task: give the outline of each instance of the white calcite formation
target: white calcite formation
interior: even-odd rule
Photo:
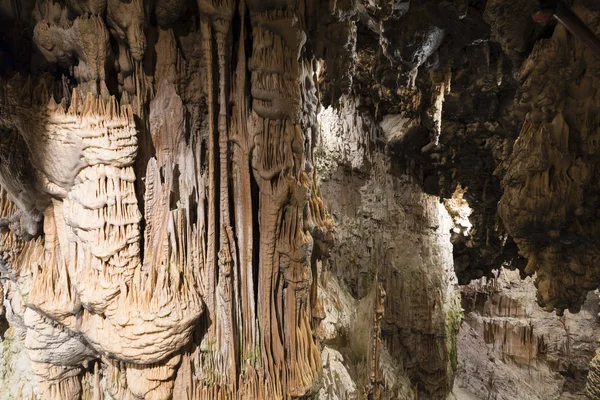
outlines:
[[[536,24],[531,18],[536,2],[424,0],[153,0],[0,0],[0,299],[0,398],[155,400],[335,398],[445,399],[451,393],[457,366],[456,340],[462,315],[456,287],[505,266],[536,276],[539,303],[548,310],[577,312],[588,292],[598,286],[597,153],[598,58],[577,38],[559,26]],[[594,29],[599,26],[600,9],[589,0],[572,0],[574,10]],[[597,395],[598,368],[593,363],[587,393]]]
[[[127,373],[138,386],[130,386],[134,395],[144,397],[151,392],[166,393],[172,390],[175,367],[181,358],[177,351],[187,344],[203,308],[199,283],[192,267],[202,263],[197,243],[183,208],[170,209],[166,206],[173,182],[172,175],[160,175],[156,158],[149,161],[146,179],[145,206],[146,238],[142,259],[140,223],[142,219],[134,187],[136,177],[133,168],[137,147],[136,132],[131,104],[119,105],[113,96],[107,100],[89,93],[83,101],[76,90],[72,94],[69,108],[50,99],[46,106],[36,110],[45,127],[37,138],[32,133],[25,139],[39,156],[33,160],[37,188],[49,201],[44,210],[43,238],[21,243],[17,232],[4,232],[3,251],[6,272],[16,284],[13,301],[22,302],[22,318],[27,331],[25,344],[40,382],[40,393],[56,398],[78,398],[80,390],[79,376],[82,363],[104,358],[132,368]],[[11,205],[11,195],[4,195],[3,219],[14,220],[22,211]],[[26,123],[29,110],[18,110]],[[145,379],[159,383],[150,385],[139,384]]]
[[[317,391],[322,368],[321,351],[312,332],[317,304],[317,260],[325,257],[332,242],[332,224],[311,171],[310,132],[315,129],[317,100],[313,67],[304,54],[304,8],[254,2],[240,8],[232,2],[200,1],[199,49],[193,56],[203,64],[204,126],[190,131],[188,111],[173,82],[183,79],[180,54],[169,26],[183,6],[160,1],[155,12],[162,30],[156,43],[160,80],[154,83],[141,70],[147,41],[144,32],[147,11],[143,2],[111,0],[102,4],[60,5],[46,2],[37,4],[33,40],[47,63],[63,67],[77,60],[74,89],[66,80],[59,86],[48,75],[35,82],[16,76],[4,83],[0,108],[3,131],[0,154],[7,160],[0,169],[2,242],[2,272],[12,313],[25,332],[25,343],[38,384],[39,398],[77,399],[91,391],[93,398],[107,394],[117,399],[284,398],[305,396]],[[239,11],[255,39],[251,48],[236,46],[238,75],[232,75],[231,19]],[[108,70],[117,78],[121,100],[110,94]],[[252,103],[245,95],[247,89],[253,93]]]

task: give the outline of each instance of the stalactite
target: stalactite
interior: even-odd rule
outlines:
[[[218,226],[218,214],[216,214],[215,193],[216,187],[215,168],[215,143],[214,120],[215,108],[214,93],[214,84],[212,38],[212,30],[208,22],[202,21],[201,25],[202,41],[205,64],[207,67],[207,85],[206,89],[207,93],[208,117],[208,203],[207,216],[208,230],[207,235],[206,286],[204,289],[204,298],[207,305],[207,309],[210,318],[214,320],[215,310],[215,293],[217,268],[216,263],[216,226]],[[215,324],[211,324],[211,330],[214,330]]]
[[[2,267],[18,289],[17,300],[22,302],[27,346],[39,378],[41,398],[100,397],[100,384],[114,399],[293,398],[315,395],[322,370],[319,345],[313,334],[317,305],[318,259],[325,258],[332,243],[333,222],[323,202],[312,166],[312,136],[316,128],[317,94],[314,65],[307,43],[307,4],[245,2],[198,0],[199,22],[193,17],[184,30],[174,24],[190,2],[157,2],[153,9],[142,0],[40,4],[34,38],[47,66],[67,67],[77,62],[77,71],[49,88],[50,76],[33,85],[30,78],[14,77],[2,90],[0,152],[3,158],[11,147],[19,150],[0,167],[0,214]],[[189,99],[190,90],[181,83],[182,72],[200,66],[205,79],[197,88],[206,94]],[[183,54],[181,47],[187,33],[201,39],[194,54]],[[91,361],[94,375],[81,380]],[[146,47],[159,52],[155,60]],[[29,171],[15,177],[12,170]]]
[[[529,58],[523,65],[521,72],[523,83],[517,96],[516,107],[527,114],[513,151],[507,162],[507,172],[503,180],[504,194],[497,207],[503,222],[528,261],[525,272],[529,274],[535,273],[539,304],[549,311],[557,310],[560,315],[567,309],[578,313],[588,291],[597,287],[600,277],[593,261],[599,256],[595,238],[599,228],[595,218],[595,206],[591,204],[589,194],[598,190],[593,177],[597,164],[593,155],[597,151],[598,141],[595,132],[598,118],[595,103],[599,95],[597,77],[588,71],[599,63],[586,57],[585,45],[558,26],[551,39],[537,44]],[[595,21],[592,13],[585,13],[588,20]]]
[[[235,78],[232,83],[232,91],[235,95],[231,122],[232,166],[235,229],[239,246],[239,274],[240,300],[241,306],[238,312],[239,339],[241,355],[240,362],[242,369],[256,369],[256,353],[259,349],[259,337],[256,313],[254,278],[254,239],[253,224],[257,223],[253,217],[253,204],[251,183],[250,156],[253,144],[253,139],[246,123],[249,112],[246,90],[246,73],[245,22],[245,2],[241,1],[239,5],[242,35],[237,55],[238,63],[235,73]]]

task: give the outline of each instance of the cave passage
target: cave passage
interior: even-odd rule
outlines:
[[[0,399],[105,400],[293,399],[512,400],[600,398],[600,332],[598,288],[600,279],[600,63],[600,5],[590,0],[553,1],[345,0],[0,0]]]

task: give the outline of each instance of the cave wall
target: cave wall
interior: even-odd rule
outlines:
[[[329,274],[335,276],[354,298],[363,299],[370,296],[376,285],[381,285],[386,295],[382,303],[381,338],[387,353],[379,379],[383,382],[384,392],[390,398],[444,398],[452,389],[457,360],[456,337],[460,321],[460,297],[456,288],[450,233],[453,221],[445,207],[436,196],[427,195],[409,174],[393,174],[393,166],[385,152],[386,132],[367,115],[358,111],[354,102],[346,98],[337,112],[330,107],[319,113],[320,127],[315,149],[316,167],[321,177],[321,190],[334,219],[336,228],[336,245],[331,253]],[[342,350],[352,361],[358,357],[353,339],[356,329],[338,333],[335,343],[341,342]],[[406,384],[393,375],[398,373],[409,380],[412,393],[406,393]]]
[[[536,303],[536,291],[532,277],[522,281],[517,272],[502,270],[496,277],[475,281],[461,288],[462,304],[464,311],[464,320],[458,336],[459,363],[456,376],[455,391],[472,395],[476,398],[522,399],[586,399],[585,389],[590,360],[594,357],[599,339],[598,298],[597,293],[589,293],[581,311],[575,314],[567,312],[562,316],[550,315]]]
[[[578,39],[553,22],[538,24],[531,17],[537,1],[396,1],[62,0],[0,0],[0,273],[4,302],[0,324],[3,352],[26,348],[30,364],[6,356],[4,381],[22,381],[25,393],[34,388],[40,398],[208,398],[385,397],[443,399],[451,392],[457,365],[456,336],[461,316],[455,277],[462,286],[504,267],[535,276],[538,303],[548,311],[578,311],[600,280],[596,268],[596,95],[598,58]],[[568,2],[594,30],[598,25],[598,5],[591,1]],[[593,363],[587,392],[594,396],[597,369]]]
[[[369,114],[360,114],[351,98],[347,98],[340,109],[320,108],[314,148],[316,172],[320,182],[320,193],[335,224],[335,245],[328,259],[314,264],[318,271],[318,308],[314,317],[322,319],[313,331],[321,346],[322,377],[316,396],[323,399],[363,398],[370,395],[385,398],[415,399],[420,398],[442,399],[451,391],[457,362],[456,337],[460,320],[460,305],[454,273],[450,232],[454,222],[437,196],[425,194],[413,177],[395,173],[383,146],[378,141],[385,140],[386,130],[374,121]],[[119,398],[120,394],[111,393],[106,366],[91,362],[83,374],[81,385],[84,398],[100,388],[103,395]],[[25,369],[7,372],[3,382],[10,382],[23,374],[40,393],[33,371]],[[154,101],[166,110],[171,99],[159,93]],[[14,333],[14,341],[24,346],[26,330],[20,336]],[[175,391],[183,378],[178,373],[174,380]],[[3,364],[12,368],[12,360],[4,359]],[[9,281],[13,292],[19,292]]]
[[[338,329],[323,335],[324,305],[332,302],[327,274],[339,275],[341,292],[355,285],[343,271],[344,257],[332,272],[329,249],[333,243],[333,217],[325,207],[318,181],[327,174],[315,165],[314,149],[325,127],[317,118],[320,97],[319,77],[332,75],[340,53],[352,70],[357,4],[297,2],[115,1],[2,3],[5,21],[2,80],[0,198],[2,237],[2,275],[6,314],[12,326],[2,346],[24,346],[31,365],[13,369],[10,358],[3,359],[6,384],[24,374],[33,386],[21,389],[40,398],[286,398],[316,395],[415,396],[445,397],[452,385],[456,324],[447,322],[446,298],[452,290],[446,280],[452,265],[447,230],[437,224],[443,210],[434,196],[426,196],[408,176],[399,179],[384,171],[390,168],[383,148],[371,149],[355,167],[372,176],[362,191],[369,225],[359,236],[367,238],[387,216],[415,201],[424,204],[414,211],[414,233],[435,229],[436,235],[422,234],[412,259],[402,256],[400,247],[384,248],[401,229],[401,218],[384,228],[387,233],[365,248],[374,254],[362,272],[361,289],[349,292],[349,312],[361,318],[347,329],[364,332],[353,339],[352,352],[344,345],[319,346],[339,335]],[[369,197],[367,190],[385,191],[393,209],[379,216],[380,196]],[[349,91],[351,74],[335,79],[334,99]],[[422,306],[416,316],[410,316],[407,299],[418,292]],[[364,134],[350,123],[338,140]],[[430,351],[431,365],[420,368],[419,349]],[[430,278],[416,279],[424,264],[435,267]],[[339,387],[334,377],[346,370],[347,386]],[[325,41],[318,24],[339,35]],[[398,274],[406,277],[403,293],[395,291]],[[338,119],[354,118],[357,110],[341,110]],[[408,183],[410,188],[398,199],[393,190]],[[338,185],[330,189],[332,196],[345,197]],[[407,326],[396,326],[396,318],[408,316]],[[350,154],[362,152],[358,143],[347,148]],[[376,137],[358,139],[370,147]],[[429,306],[442,307],[429,316]],[[346,240],[346,226],[342,223],[342,241]],[[362,166],[375,161],[377,168]],[[410,374],[401,373],[409,363]]]

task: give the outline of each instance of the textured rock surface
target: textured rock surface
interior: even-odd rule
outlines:
[[[458,337],[459,362],[455,387],[480,399],[492,398],[501,399],[585,399],[585,385],[590,361],[594,355],[600,337],[597,294],[590,293],[581,311],[576,314],[566,313],[562,316],[550,315],[536,304],[535,289],[532,278],[522,281],[516,272],[503,271],[496,279],[476,281],[462,288],[462,300],[465,316]]]
[[[501,266],[536,276],[537,300],[547,311],[579,311],[588,292],[598,287],[596,148],[598,58],[577,38],[552,21],[538,25],[531,17],[538,2],[415,0],[260,1],[256,0],[28,0],[0,2],[0,279],[5,305],[0,311],[0,335],[6,336],[3,349],[27,348],[28,364],[4,355],[0,364],[17,392],[35,389],[39,398],[90,399],[360,398],[443,399],[451,392],[457,363],[456,337],[462,313],[455,285],[488,276]],[[555,329],[554,344],[574,337],[535,311],[507,317],[500,305],[488,318],[516,318],[503,328],[509,344],[484,334],[484,342],[516,362],[497,364],[498,373],[529,373],[539,377],[540,394],[551,397],[559,392],[557,384],[543,385],[557,371],[581,393],[582,385],[561,362],[523,360],[538,347],[516,340],[534,318],[537,332]],[[591,0],[567,2],[594,29],[598,28],[599,6]],[[593,363],[587,390],[596,394],[597,365]],[[587,344],[590,327],[583,327],[577,345]],[[474,378],[466,389],[482,394],[481,383]],[[551,357],[568,360],[571,355],[561,350]],[[572,321],[586,321],[585,309]],[[474,316],[472,330],[484,329]],[[478,366],[479,352],[467,356]],[[572,368],[585,371],[583,358]]]
[[[2,360],[0,363],[0,379],[3,389],[0,395],[0,399],[5,400],[34,398],[37,391],[37,380],[32,372],[31,365],[24,343],[24,338],[12,327],[2,335],[0,346],[0,356]]]
[[[372,144],[384,139],[384,133],[369,117],[358,112],[350,100],[344,99],[339,114],[327,109],[322,111],[321,124],[315,154],[317,161],[316,166],[322,177],[322,192],[331,210],[335,223],[337,245],[331,254],[331,275],[337,275],[355,298],[369,297],[378,282],[385,291],[381,335],[387,355],[381,359],[394,364],[402,376],[394,376],[392,365],[383,367],[380,376],[386,394],[398,398],[442,398],[452,389],[453,371],[456,366],[456,334],[459,325],[460,301],[455,289],[450,229],[452,221],[445,208],[436,197],[424,194],[408,175],[394,176],[383,152]],[[347,351],[357,351],[357,346],[351,344],[357,329],[351,329],[348,337],[338,338],[346,341]],[[410,382],[412,393],[407,395],[406,382]]]
[[[11,24],[34,23],[31,46],[16,61],[54,74],[33,73],[27,77],[12,72],[8,63],[2,86],[0,121],[2,127],[0,185],[2,279],[17,323],[26,331],[24,343],[37,379],[40,398],[77,398],[107,394],[118,399],[210,398],[239,396],[262,398],[299,397],[317,392],[322,368],[319,349],[312,332],[317,305],[317,262],[328,255],[332,225],[311,172],[311,131],[315,130],[317,99],[313,68],[306,49],[309,16],[304,3],[295,5],[201,1],[197,3],[114,1],[67,4],[39,1],[33,8],[6,6]],[[245,48],[245,35],[254,36],[250,47]],[[193,5],[194,15],[181,13]]]
[[[499,204],[500,215],[509,232],[519,246],[521,253],[528,258],[526,272],[530,274],[536,272],[539,302],[550,311],[557,309],[559,313],[566,309],[576,312],[583,303],[588,291],[597,288],[600,281],[595,263],[597,228],[597,185],[595,180],[597,143],[596,104],[598,81],[597,72],[598,58],[579,40],[559,25],[550,39],[538,43],[520,71],[521,84],[516,100],[517,106],[527,111],[526,118],[512,154],[507,162],[507,172],[503,180],[504,194]],[[574,8],[590,26],[596,27],[599,14],[584,7]]]

